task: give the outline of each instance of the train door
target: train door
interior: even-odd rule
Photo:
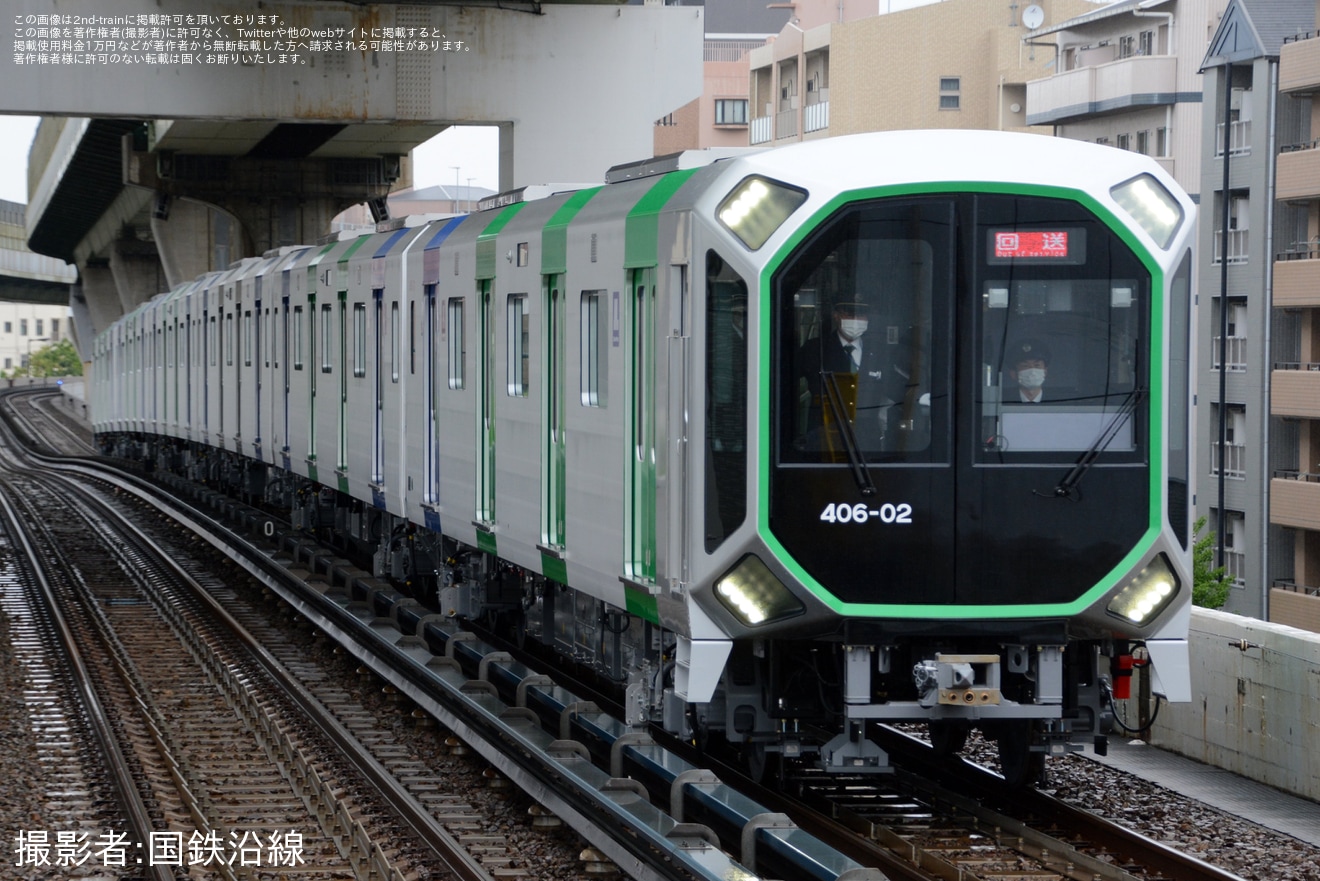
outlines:
[[[246,363],[251,369],[252,399],[254,406],[252,417],[253,422],[251,443],[255,456],[260,459],[262,455],[262,425],[263,385],[262,378],[263,334],[263,292],[264,274],[255,277],[254,299],[251,308],[246,314],[245,319],[250,328],[251,338],[248,343],[249,349],[245,356]]]
[[[378,486],[383,484],[385,479],[384,470],[383,403],[384,390],[383,369],[383,278],[380,286],[373,285],[372,296],[372,309],[373,313],[371,337],[372,354],[370,363],[374,375],[373,380],[371,483]],[[391,335],[392,370],[397,371],[397,304],[395,304],[395,316],[394,329]],[[373,272],[378,264],[383,272],[384,260],[373,260]]]
[[[478,456],[476,519],[484,523],[494,523],[495,515],[495,391],[496,326],[492,293],[493,279],[481,279],[478,290],[478,322],[479,401],[477,450]]]
[[[338,391],[337,416],[337,460],[336,467],[339,474],[339,481],[342,490],[348,465],[347,411],[348,387],[348,314],[346,269],[341,260],[341,285],[338,295],[338,320],[337,324],[338,336],[336,348],[340,379]]]
[[[561,275],[548,275],[543,278],[544,322],[544,374],[546,386],[543,423],[544,436],[542,494],[542,542],[548,546],[562,548],[566,545],[566,491],[565,390],[565,298],[561,289]]]
[[[653,583],[656,575],[656,498],[655,313],[655,268],[645,268],[630,271],[627,317],[627,442],[627,462],[625,478],[624,568],[626,577],[644,584]]]
[[[437,369],[437,346],[442,335],[439,331],[440,316],[436,294],[437,283],[428,283],[424,289],[425,329],[424,352],[424,392],[426,404],[423,491],[423,503],[433,507],[439,502],[438,394],[439,388]],[[460,322],[462,312],[460,307],[458,311]],[[455,333],[451,326],[450,333]]]
[[[286,268],[281,275],[281,294],[278,318],[279,328],[279,347],[277,354],[276,373],[279,379],[280,395],[280,406],[277,415],[278,423],[281,427],[281,434],[276,444],[285,455],[290,451],[289,442],[290,379],[291,373],[290,358],[291,354],[290,335],[291,327],[290,304],[290,288],[292,271]]]

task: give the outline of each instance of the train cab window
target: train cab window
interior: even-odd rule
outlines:
[[[842,210],[795,254],[776,278],[775,321],[778,451],[781,462],[853,465],[868,463],[922,463],[947,461],[947,427],[932,435],[932,418],[947,426],[947,345],[936,345],[936,313],[947,306],[950,285],[952,206],[947,199],[889,200],[854,204]]]
[[[1145,395],[1147,366],[1137,357],[1148,320],[1150,275],[1116,236],[1073,202],[984,196],[978,207],[977,259],[980,335],[978,393],[982,461],[1074,461],[1080,451],[1106,457],[1133,458],[1141,443],[1140,404]]]
[[[525,294],[516,294],[508,296],[507,307],[507,366],[507,394],[511,397],[527,397],[530,380],[530,362],[529,353],[530,331],[530,317],[527,311],[527,298]]]
[[[746,475],[747,462],[748,374],[748,348],[747,329],[748,287],[741,275],[714,251],[708,251],[706,259],[705,372],[707,377],[706,404],[707,493],[705,528],[705,549],[711,553],[746,519],[747,507]]]

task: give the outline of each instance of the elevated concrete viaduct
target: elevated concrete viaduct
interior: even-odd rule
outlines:
[[[135,305],[200,273],[277,246],[317,240],[341,209],[364,201],[383,214],[386,193],[411,183],[410,150],[451,125],[498,125],[501,190],[534,183],[601,181],[609,166],[651,155],[653,123],[701,93],[702,8],[653,5],[498,4],[289,2],[250,3],[203,0],[15,0],[0,19],[12,33],[13,50],[0,57],[0,112],[45,116],[29,159],[28,242],[32,251],[76,264],[79,276],[71,298],[80,345]]]

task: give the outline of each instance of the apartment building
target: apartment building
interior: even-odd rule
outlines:
[[[868,131],[940,128],[1051,132],[1048,127],[1034,127],[1027,119],[1026,83],[1047,74],[1054,60],[1050,47],[1025,44],[1023,13],[1033,7],[1047,23],[1095,9],[1087,0],[1042,0],[1033,6],[1009,0],[951,0],[876,16],[875,7],[831,0],[801,0],[791,4],[795,15],[771,43],[750,53],[750,144],[761,146]]]
[[[793,4],[769,3],[764,0],[685,0],[678,5],[703,6],[706,33],[703,48],[703,91],[701,96],[656,122],[653,140],[654,155],[660,156],[689,149],[736,147],[748,147],[748,53],[774,36],[794,14]]]
[[[1274,194],[1278,224],[1272,289],[1273,329],[1270,395],[1272,470],[1269,482],[1269,516],[1271,536],[1278,535],[1279,552],[1270,556],[1287,558],[1272,571],[1268,605],[1270,619],[1320,632],[1320,150],[1315,139],[1320,123],[1314,98],[1320,91],[1320,2],[1301,0],[1296,14],[1304,18],[1278,49],[1277,79],[1280,113],[1297,115],[1296,127],[1278,140],[1277,171]],[[1235,2],[1254,20],[1275,4]]]

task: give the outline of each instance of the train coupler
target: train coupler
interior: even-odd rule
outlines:
[[[819,766],[825,771],[871,774],[894,772],[887,752],[865,736],[865,726],[863,722],[848,720],[844,730],[820,748]]]

